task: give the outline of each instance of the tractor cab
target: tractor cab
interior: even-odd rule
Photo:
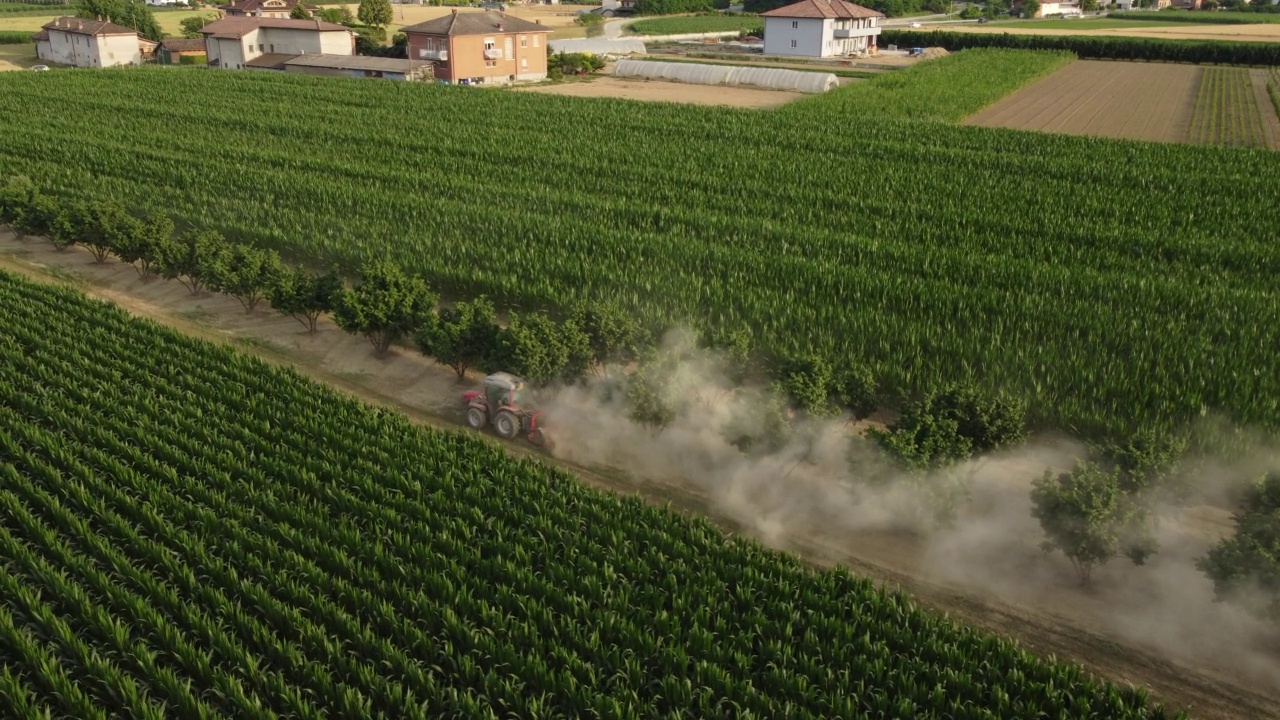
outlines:
[[[519,407],[523,399],[525,384],[524,380],[508,373],[495,373],[485,378],[485,396],[489,407],[501,407],[506,406]]]
[[[478,430],[491,423],[500,436],[509,440],[524,431],[531,444],[544,445],[543,431],[539,426],[540,413],[525,407],[527,388],[526,381],[509,373],[499,372],[485,377],[483,391],[470,391],[463,394],[463,403],[466,407],[468,425]]]

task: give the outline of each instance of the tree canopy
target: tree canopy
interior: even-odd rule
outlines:
[[[396,264],[381,261],[367,264],[362,268],[362,283],[354,289],[345,289],[336,296],[334,304],[334,319],[345,331],[363,334],[371,343],[378,355],[385,355],[396,340],[419,331],[423,326],[435,319],[434,310],[438,299],[421,278],[406,275]]]
[[[88,19],[100,18],[122,26],[135,29],[145,38],[155,41],[163,39],[164,33],[156,19],[151,7],[141,0],[76,0],[75,8],[77,17]]]

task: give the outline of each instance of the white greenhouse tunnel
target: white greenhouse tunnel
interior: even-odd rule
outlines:
[[[821,93],[838,87],[838,79],[834,74],[774,68],[729,66],[623,59],[615,64],[613,74],[618,77],[628,77],[667,80],[691,84],[710,85],[742,85],[809,93]]]

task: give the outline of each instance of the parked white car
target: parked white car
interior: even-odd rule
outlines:
[[[47,65],[40,64],[29,67],[30,71],[47,71],[50,69]]]

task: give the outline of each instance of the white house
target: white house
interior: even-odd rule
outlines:
[[[765,55],[789,55],[813,57],[828,57],[877,52],[877,36],[882,32],[878,22],[885,17],[882,13],[841,0],[803,0],[797,3],[762,13],[765,20]]]
[[[304,54],[354,55],[354,34],[347,27],[317,20],[285,19],[256,17],[226,17],[208,24],[200,30],[205,39],[208,66],[226,69],[282,69],[285,61]]]
[[[139,36],[135,30],[105,21],[83,19],[71,17],[59,17],[43,26],[37,41],[37,57],[47,61],[80,67],[103,67],[139,65],[143,62]]]

